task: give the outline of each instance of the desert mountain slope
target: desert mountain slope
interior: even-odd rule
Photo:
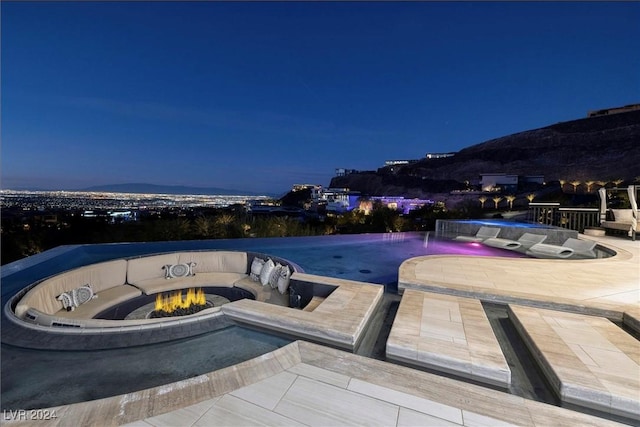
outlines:
[[[582,119],[554,124],[543,128],[525,131],[491,140],[465,148],[452,157],[440,159],[424,159],[416,163],[405,166],[393,174],[386,168],[382,168],[375,173],[356,174],[333,178],[331,186],[346,187],[369,194],[407,195],[439,191],[459,187],[453,182],[477,181],[482,173],[502,173],[522,175],[543,175],[546,181],[561,180],[584,180],[606,181],[621,179],[631,181],[640,175],[640,110],[619,114]]]

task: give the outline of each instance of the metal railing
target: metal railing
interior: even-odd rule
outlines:
[[[600,223],[599,212],[601,211],[597,208],[582,208],[560,207],[559,203],[533,203],[529,203],[528,221],[536,223],[555,226],[567,229],[575,230],[581,233],[587,228],[594,227],[599,227]]]

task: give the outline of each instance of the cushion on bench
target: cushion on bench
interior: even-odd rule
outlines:
[[[70,318],[91,318],[103,311],[115,305],[136,297],[142,294],[141,290],[129,285],[123,285],[108,289],[98,294],[98,297],[83,304],[71,311],[61,310],[54,314],[59,317]]]
[[[184,264],[192,262],[195,263],[192,270],[196,277],[202,274],[209,273],[228,273],[243,274],[247,273],[247,255],[243,252],[221,251],[208,251],[204,252],[178,252],[170,254],[163,254],[131,259],[128,262],[127,273],[127,283],[135,285],[142,284],[151,279],[164,279],[166,274],[164,266],[169,265]],[[180,280],[191,279],[191,277],[185,277]]]
[[[255,281],[248,276],[236,281],[233,286],[251,292],[257,300],[262,300],[266,299],[270,296],[272,292],[272,288],[269,286],[263,286],[260,281]]]
[[[179,257],[178,253],[170,253],[138,258],[128,260],[127,273],[127,283],[136,285],[135,284],[151,279],[165,278],[165,270],[162,268],[166,265],[173,265],[179,263]]]
[[[213,272],[209,273],[198,273],[194,276],[180,278],[166,279],[163,277],[144,280],[131,284],[140,289],[143,293],[148,295],[163,292],[167,292],[172,290],[194,288],[210,286],[225,287],[232,287],[236,281],[237,281],[249,276],[246,274],[227,272]]]
[[[615,223],[616,222],[620,222],[627,223],[631,224],[634,220],[633,213],[632,209],[612,209],[611,211],[613,214]]]
[[[243,274],[248,273],[247,268],[247,256],[246,252],[221,251],[209,251],[205,252],[187,252],[179,253],[179,263],[195,262],[196,264],[193,270],[196,274],[203,273],[221,272],[230,273],[238,273]]]
[[[30,306],[43,313],[52,315],[63,308],[62,302],[57,299],[58,295],[89,284],[95,295],[114,287],[126,284],[127,260],[121,259],[86,266],[66,272],[45,280],[26,293],[17,306],[15,312],[21,318]]]
[[[603,221],[601,224],[602,227],[611,229],[620,230],[626,231],[631,229],[633,224],[625,222],[609,221]]]
[[[637,229],[637,220],[634,216],[633,209],[612,209],[609,211],[613,216],[613,220],[607,220],[601,222],[601,227],[608,229],[618,230],[622,231],[626,231],[632,236]]]

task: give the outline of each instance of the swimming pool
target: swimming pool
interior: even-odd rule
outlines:
[[[363,281],[385,285],[397,281],[398,268],[403,261],[414,256],[437,254],[460,254],[465,255],[518,257],[523,255],[489,247],[473,246],[436,238],[431,233],[382,233],[351,235],[275,238],[258,238],[106,244],[68,246],[56,248],[2,267],[2,304],[23,288],[36,281],[77,267],[109,260],[167,252],[216,249],[260,252],[288,259],[301,266],[306,273]]]
[[[183,340],[114,350],[90,351],[41,351],[2,346],[2,409],[36,409],[97,399],[126,393],[166,384],[193,377],[239,363],[272,351],[289,344],[292,340],[236,326]]]
[[[2,409],[25,409],[46,407],[114,395],[188,378],[264,354],[291,341],[266,333],[235,327],[174,342],[119,349],[90,352],[71,351],[57,352],[20,349],[2,344]],[[434,254],[461,254],[469,256],[497,256],[522,257],[522,254],[484,246],[437,240],[421,233],[388,233],[380,234],[308,237],[191,241],[88,245],[58,248],[33,257],[22,265],[10,265],[2,274],[2,293],[3,305],[8,298],[34,281],[77,267],[107,260],[155,253],[188,250],[221,249],[253,251],[265,253],[291,260],[303,268],[308,273],[381,284],[385,285],[388,292],[395,292],[399,265],[409,257]]]

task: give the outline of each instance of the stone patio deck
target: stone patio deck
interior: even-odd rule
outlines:
[[[278,350],[240,364],[175,383],[113,397],[54,408],[57,418],[48,422],[38,421],[38,425],[127,425],[131,426],[198,425],[347,425],[380,424],[401,426],[416,425],[513,425],[536,426],[565,425],[620,425],[607,419],[539,402],[480,386],[302,341],[298,341]],[[409,260],[400,268],[399,287],[401,291],[413,288],[504,303],[525,302],[532,306],[608,316],[616,320],[624,320],[631,328],[638,319],[640,295],[640,242],[604,237],[596,240],[616,249],[619,255],[610,259],[570,261],[566,260],[529,260],[443,256],[420,257]],[[303,330],[309,325],[318,331],[320,337],[332,334],[322,328],[342,323],[356,332],[363,324],[342,317],[352,308],[361,306],[355,285],[334,293],[311,312],[299,312],[308,317],[292,317],[285,326],[296,325],[300,319],[308,323],[298,326]],[[254,301],[241,304],[236,314],[251,323],[250,310],[258,308],[260,321],[272,322],[271,328],[276,329],[288,313],[278,312],[285,308],[274,306],[275,313],[261,307],[266,305]],[[31,422],[5,421],[6,425],[35,425]],[[629,390],[640,393],[638,386],[631,382]],[[574,354],[568,345],[562,355]],[[341,340],[351,346],[346,334]],[[372,302],[373,294],[365,298]]]
[[[590,238],[616,251],[615,257],[587,260],[509,258],[456,256],[451,255],[422,256],[407,260],[400,266],[398,290],[401,294],[406,288],[474,298],[487,301],[516,304],[596,315],[623,322],[624,312],[634,313],[640,305],[640,242],[611,237],[594,237]]]
[[[511,382],[511,372],[500,346],[479,300],[439,294],[428,293],[408,289],[404,293],[386,345],[386,355],[388,359],[450,373],[484,383],[508,389]]]
[[[547,378],[564,404],[571,404],[627,417],[640,421],[640,342],[607,319],[597,317],[535,308],[509,305],[509,316],[532,352]]]
[[[357,349],[366,331],[367,326],[382,300],[385,287],[381,285],[300,273],[294,273],[291,278],[338,287],[311,311],[307,311],[246,299],[233,302],[222,307],[224,315],[236,322],[299,337],[353,351]]]
[[[620,425],[610,421],[478,386],[302,341],[298,341],[265,355],[234,366],[179,382],[119,396],[54,408],[58,417],[51,422],[38,422],[38,425],[72,426],[87,425],[142,427],[156,426],[273,425],[341,426],[346,425],[415,426],[507,426],[511,425],[532,426],[566,425],[597,426]],[[32,426],[34,421],[6,423],[13,426]]]

